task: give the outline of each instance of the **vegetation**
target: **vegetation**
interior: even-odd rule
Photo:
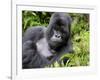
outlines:
[[[80,66],[88,66],[89,64],[89,58],[90,60],[89,51],[89,33],[90,35],[89,28],[89,14],[79,13],[69,13],[72,18],[73,22],[72,20],[72,30],[71,34],[72,36],[73,48],[74,52],[70,54],[66,54],[61,57],[61,64],[58,64],[58,62],[56,62],[50,66],[48,67],[65,67]],[[22,11],[22,29],[24,33],[26,29],[31,26],[48,26],[49,21],[52,13],[48,12],[42,12],[26,11]],[[66,64],[63,63],[63,59],[66,58],[67,58],[67,60]]]

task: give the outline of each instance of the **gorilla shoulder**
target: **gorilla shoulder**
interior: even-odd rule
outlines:
[[[44,34],[46,30],[46,27],[42,26],[36,26],[32,27],[29,27],[25,32],[23,36],[23,42],[27,41],[28,40],[32,40],[34,42],[42,38],[43,36],[44,38]]]

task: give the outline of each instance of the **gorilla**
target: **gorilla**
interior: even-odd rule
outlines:
[[[56,61],[59,61],[59,59],[63,54],[72,52],[74,50],[72,50],[71,33],[71,24],[72,20],[70,16],[66,13],[60,12],[55,12],[57,13],[53,13],[50,19],[50,20],[49,24],[47,28],[43,26],[29,27],[24,34],[22,42],[22,67],[23,69],[36,68],[44,68],[46,66],[50,65]]]

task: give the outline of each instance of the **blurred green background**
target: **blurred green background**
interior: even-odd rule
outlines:
[[[81,66],[88,66],[89,64],[89,58],[90,60],[89,51],[89,33],[90,35],[89,28],[89,14],[79,13],[69,13],[69,14],[72,18],[73,21],[72,22],[71,32],[73,47],[74,52],[70,54],[66,54],[62,56],[60,60],[61,60],[61,64],[58,64],[58,62],[56,62],[50,66],[48,67],[66,67]],[[22,11],[22,29],[24,34],[25,30],[29,27],[36,26],[48,26],[50,18],[52,14],[52,12],[43,12],[27,11]],[[63,59],[65,59],[66,57],[67,59],[66,63],[64,63]]]

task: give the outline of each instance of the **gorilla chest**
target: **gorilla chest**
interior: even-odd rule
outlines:
[[[36,43],[37,49],[40,55],[44,56],[45,57],[53,56],[52,55],[52,54],[49,49],[48,43],[46,39],[47,38],[43,38],[41,39]]]

